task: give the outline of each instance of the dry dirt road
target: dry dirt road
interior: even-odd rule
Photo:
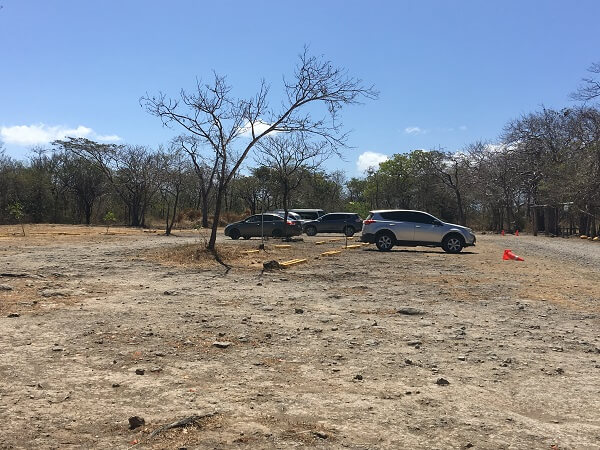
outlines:
[[[227,274],[216,264],[169,264],[159,261],[182,245],[199,242],[191,231],[172,238],[134,231],[108,236],[93,228],[52,226],[48,232],[21,238],[0,230],[0,448],[246,448],[289,448],[302,447],[371,449],[600,449],[600,244],[566,239],[479,235],[477,246],[457,256],[422,247],[381,253],[370,247],[348,250],[328,258],[318,254],[340,246],[341,242],[314,243],[334,236],[317,236],[278,250],[270,240],[265,254],[232,257],[234,268]],[[309,261],[282,271],[261,273],[262,261],[305,256]],[[162,426],[195,415],[201,416],[193,425],[150,435]],[[505,247],[526,258],[524,262],[501,261]],[[256,248],[258,240],[225,242],[234,248]],[[145,424],[131,431],[127,420],[134,415],[145,418]]]

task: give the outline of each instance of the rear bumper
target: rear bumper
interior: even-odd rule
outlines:
[[[375,243],[375,235],[371,233],[361,234],[361,242],[370,243]]]

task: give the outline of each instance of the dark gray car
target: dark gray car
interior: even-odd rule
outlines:
[[[283,236],[284,232],[284,220],[282,216],[275,214],[260,214],[251,216],[244,220],[226,225],[224,232],[225,234],[235,240],[241,237],[248,239],[252,237],[268,236],[279,237]],[[296,236],[302,234],[302,228],[300,224],[293,221],[288,220],[285,228],[287,236]]]
[[[304,232],[309,236],[313,236],[319,233],[343,233],[347,236],[352,236],[356,232],[362,230],[362,220],[358,214],[352,213],[330,213],[322,216],[318,219],[304,224]]]

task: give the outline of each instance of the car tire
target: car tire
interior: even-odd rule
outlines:
[[[272,237],[275,238],[280,238],[282,235],[282,231],[279,229],[274,229],[272,232]]]
[[[464,239],[460,236],[456,234],[452,234],[445,237],[442,242],[442,247],[445,252],[454,254],[459,253],[463,249],[464,245]]]
[[[344,228],[344,232],[345,236],[350,237],[354,235],[355,233],[355,229],[351,226],[347,226]]]
[[[234,229],[230,231],[230,235],[231,239],[235,240],[239,239],[241,235],[238,229]]]
[[[375,243],[379,251],[390,251],[394,245],[395,241],[395,236],[390,232],[382,232],[377,235],[375,239]]]
[[[244,240],[249,240],[250,238],[250,236],[245,235],[243,236],[242,236]]]
[[[305,229],[305,233],[309,236],[314,236],[317,234],[317,230],[316,227],[312,226],[307,226]]]

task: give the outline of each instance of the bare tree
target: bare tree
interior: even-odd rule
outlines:
[[[65,150],[87,159],[98,167],[103,173],[127,207],[130,226],[145,226],[146,211],[158,189],[159,185],[158,169],[161,161],[156,153],[143,146],[135,146],[98,143],[84,138],[74,138],[70,137],[63,141],[55,141],[53,144]]]
[[[594,75],[593,76],[582,79],[582,84],[578,87],[577,91],[571,94],[571,98],[575,100],[585,102],[593,100],[600,97],[600,79],[597,78],[600,74],[600,62],[598,63],[594,63],[588,68],[588,72]]]
[[[231,88],[224,77],[215,74],[212,83],[203,85],[198,81],[195,93],[188,93],[182,90],[179,99],[168,98],[163,92],[155,96],[146,95],[139,100],[150,114],[159,117],[165,126],[178,125],[198,138],[213,154],[217,164],[215,208],[211,234],[207,247],[214,251],[223,198],[228,185],[254,146],[265,137],[275,132],[295,132],[307,136],[317,136],[325,141],[334,149],[345,145],[347,134],[342,131],[342,125],[337,119],[342,106],[357,103],[360,98],[377,98],[377,92],[371,87],[365,87],[360,79],[349,77],[346,71],[333,66],[331,62],[309,55],[306,47],[301,55],[292,80],[284,82],[285,97],[278,109],[270,107],[267,100],[269,88],[264,80],[255,96],[248,99],[237,99],[231,96]],[[324,105],[326,110],[322,117],[314,117],[316,110],[308,105]]]
[[[186,161],[183,156],[182,151],[176,144],[172,144],[167,152],[161,152],[159,156],[163,161],[159,164],[160,172],[159,192],[161,197],[166,208],[165,215],[166,220],[165,229],[166,236],[170,236],[175,220],[180,199],[184,185],[186,168]]]
[[[207,156],[206,152],[202,152],[201,141],[196,135],[180,135],[173,140],[173,143],[178,145],[190,158],[193,164],[198,181],[198,187],[200,191],[200,195],[202,218],[202,227],[208,228],[209,205],[214,186],[217,171],[219,163],[219,159],[216,154],[211,152]]]
[[[334,154],[336,150],[331,148],[326,141],[312,142],[306,142],[300,134],[277,134],[273,136],[268,136],[259,143],[259,151],[256,158],[259,165],[271,169],[273,180],[278,187],[282,197],[282,206],[284,210],[284,236],[287,235],[286,228],[291,194],[298,189],[307,174],[316,171],[326,159]]]

